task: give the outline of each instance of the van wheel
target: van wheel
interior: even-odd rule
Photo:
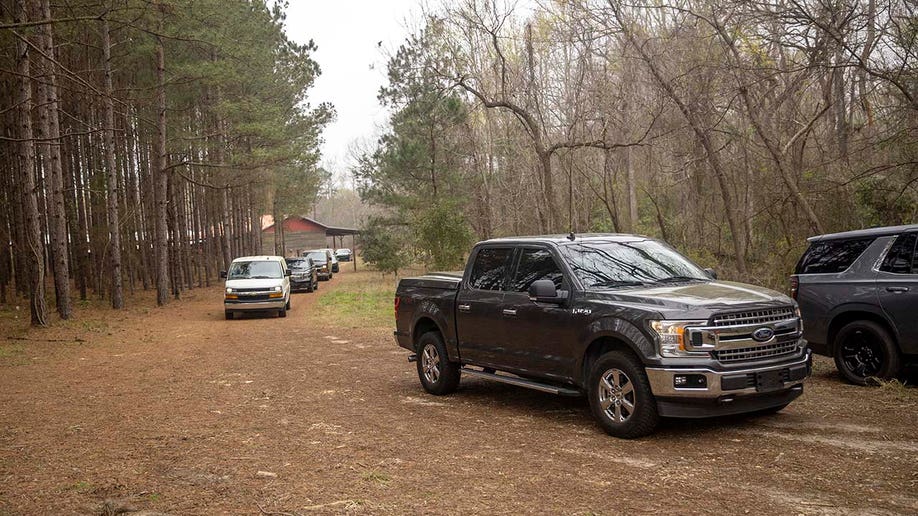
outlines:
[[[885,328],[872,321],[863,320],[849,323],[840,329],[835,339],[834,346],[834,356],[837,369],[848,382],[860,385],[865,385],[877,379],[888,379],[897,375],[899,371],[901,362],[895,342]]]
[[[601,426],[608,434],[616,437],[629,439],[649,435],[654,431],[659,421],[656,404],[643,366],[632,354],[620,351],[612,351],[600,357],[592,367],[587,388],[590,407],[593,414]]]
[[[287,307],[285,306],[278,311],[278,317],[283,318],[287,317]]]
[[[420,338],[418,344],[418,351],[417,370],[421,384],[428,393],[436,395],[443,395],[455,392],[458,387],[461,373],[459,364],[449,361],[444,342],[439,332],[433,331],[423,334]]]
[[[234,318],[234,313],[231,311],[225,311],[225,319],[228,320],[233,320]]]
[[[288,299],[285,306],[285,310],[290,310],[291,308],[291,300],[289,297]]]

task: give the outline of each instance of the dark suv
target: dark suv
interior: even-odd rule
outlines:
[[[834,358],[838,370],[847,381],[864,385],[873,378],[887,379],[899,375],[903,365],[918,359],[918,257],[916,251],[918,224],[877,228],[811,237],[809,247],[800,259],[791,278],[791,295],[798,301],[804,322],[804,335],[814,352]]]

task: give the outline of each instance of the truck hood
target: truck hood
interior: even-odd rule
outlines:
[[[225,283],[225,288],[244,289],[260,289],[269,290],[276,286],[283,286],[283,280],[278,278],[274,278],[272,279],[239,279],[227,280]]]
[[[771,289],[742,283],[723,281],[710,281],[706,282],[690,282],[647,287],[631,287],[590,292],[596,301],[608,300],[617,304],[625,304],[637,308],[657,312],[665,318],[674,319],[707,319],[715,312],[792,305],[793,301],[789,297]]]

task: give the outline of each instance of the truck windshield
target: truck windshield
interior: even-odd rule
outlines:
[[[233,262],[227,275],[227,279],[278,279],[283,278],[283,271],[281,266],[278,262],[272,261],[247,261],[243,262]]]
[[[327,256],[325,252],[321,251],[311,251],[306,254],[306,257],[313,259],[314,262],[324,263],[327,262]]]
[[[574,273],[587,289],[609,288],[686,281],[706,281],[710,279],[700,268],[674,250],[660,242],[651,240],[628,242],[577,242],[560,247]]]
[[[309,262],[305,259],[288,259],[286,260],[288,268],[295,270],[307,270],[309,267]]]

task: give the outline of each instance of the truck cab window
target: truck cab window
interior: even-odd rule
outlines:
[[[480,250],[476,256],[469,280],[470,287],[474,289],[485,290],[502,290],[504,280],[512,252],[512,248],[486,248]]]
[[[563,274],[549,251],[544,249],[523,249],[515,275],[511,284],[511,290],[522,292],[527,292],[532,283],[538,280],[549,280],[553,281],[557,289],[561,289],[563,281]]]

